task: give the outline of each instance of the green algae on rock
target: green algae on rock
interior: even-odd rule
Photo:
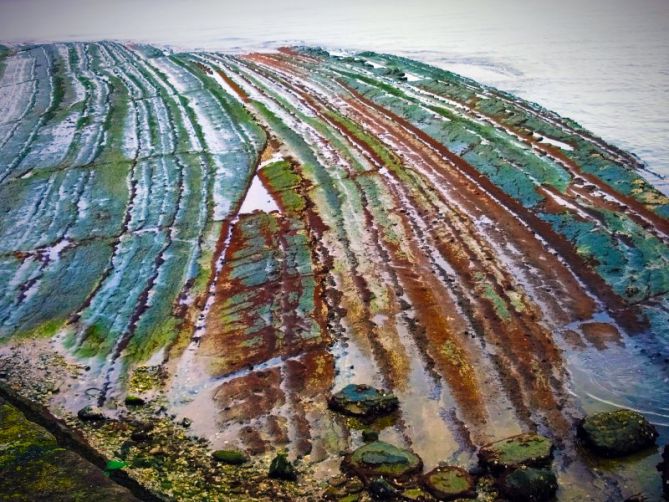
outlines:
[[[501,486],[502,492],[510,501],[527,502],[540,502],[552,499],[558,487],[557,479],[554,473],[550,469],[527,467],[523,466],[502,477]]]
[[[362,446],[346,457],[342,463],[342,468],[350,470],[366,479],[378,477],[385,477],[391,479],[403,479],[420,472],[423,466],[421,458],[411,451],[380,441],[376,441]]]
[[[451,500],[463,498],[472,498],[476,496],[475,488],[476,484],[474,478],[466,471],[460,467],[452,466],[437,467],[423,476],[423,483],[429,492],[435,497],[440,500]]]
[[[332,395],[329,401],[329,405],[333,410],[354,416],[364,418],[373,418],[390,413],[398,408],[399,404],[398,398],[390,392],[376,389],[367,385],[363,385],[349,384],[338,392]]]
[[[532,433],[524,433],[518,435],[485,445],[479,451],[478,456],[482,464],[493,470],[499,470],[512,468],[516,468],[522,466],[538,466],[547,465],[552,458],[553,445],[551,440],[543,436]]]
[[[297,472],[293,463],[288,460],[286,453],[280,452],[275,456],[270,465],[268,476],[271,478],[289,481],[293,481],[297,480]]]
[[[601,456],[610,457],[616,457],[625,456],[655,445],[658,433],[655,427],[640,413],[630,410],[621,409],[613,411],[598,413],[584,418],[578,425],[578,433],[585,445]]]
[[[215,461],[231,465],[240,465],[248,461],[248,457],[242,452],[238,450],[217,450],[212,452],[212,456]]]

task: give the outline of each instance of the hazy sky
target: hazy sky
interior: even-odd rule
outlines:
[[[440,65],[523,96],[573,118],[601,135],[642,156],[652,167],[669,173],[669,0],[235,0],[0,0],[0,41],[131,40],[168,44],[176,47],[227,50],[271,47],[284,43],[303,43],[333,47],[367,49],[405,54]]]

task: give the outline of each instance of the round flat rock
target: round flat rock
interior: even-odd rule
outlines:
[[[362,446],[345,459],[344,466],[364,478],[384,477],[393,479],[404,478],[420,472],[423,464],[419,456],[411,451],[380,441],[376,441]]]
[[[438,467],[426,474],[423,479],[423,483],[426,489],[435,497],[440,500],[453,500],[463,498],[472,498],[476,496],[475,485],[475,481],[469,473],[460,467],[454,466]]]
[[[516,468],[520,466],[540,466],[547,465],[552,458],[553,445],[550,439],[540,435],[532,433],[524,433],[519,435],[514,436],[483,446],[479,452],[479,459],[482,464],[492,469],[505,469]]]
[[[377,389],[367,385],[349,384],[341,390],[330,397],[329,402],[330,408],[336,411],[353,416],[369,418],[385,415],[397,409],[399,405],[399,400],[393,393],[386,391]]]

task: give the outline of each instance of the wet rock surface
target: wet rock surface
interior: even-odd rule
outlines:
[[[616,411],[598,413],[587,417],[578,424],[578,434],[586,446],[599,455],[607,457],[619,457],[629,455],[654,445],[658,434],[656,428],[640,413],[630,410],[614,410]]]
[[[553,446],[552,441],[546,437],[531,433],[525,433],[488,444],[482,447],[479,452],[479,459],[482,464],[494,471],[499,470],[514,468],[521,466],[540,466],[547,465],[552,458]]]
[[[390,392],[373,388],[373,387],[366,385],[349,384],[341,390],[330,397],[329,402],[330,408],[341,413],[363,418],[372,418],[388,414],[396,410],[399,406],[399,401],[395,395]]]
[[[429,492],[435,497],[440,500],[453,500],[461,498],[472,498],[476,496],[475,487],[475,480],[468,472],[461,468],[453,466],[446,466],[442,467],[438,467],[423,476],[423,483]]]
[[[557,479],[554,473],[549,469],[543,468],[521,467],[504,476],[501,482],[501,488],[503,493],[510,501],[527,502],[539,502],[551,500],[555,494],[558,488]]]
[[[370,479],[378,477],[384,477],[388,479],[399,479],[406,478],[421,471],[423,464],[421,458],[409,450],[403,449],[388,443],[380,441],[376,441],[362,446],[346,457],[342,464],[342,468],[349,470],[366,479]]]
[[[82,458],[77,454],[60,446],[54,437],[45,429],[30,421],[16,408],[0,400],[0,500],[32,502],[38,500],[107,500],[130,501],[137,500],[130,491],[114,482],[100,469]]]

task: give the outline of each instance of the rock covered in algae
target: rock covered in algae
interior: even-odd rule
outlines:
[[[452,500],[462,498],[471,498],[476,496],[475,487],[475,481],[469,473],[460,467],[454,466],[438,467],[426,474],[423,479],[423,483],[428,491],[435,497],[441,500]]]
[[[350,470],[364,478],[386,477],[392,479],[405,478],[421,471],[423,464],[421,458],[410,450],[400,448],[391,444],[380,441],[376,441],[361,446],[345,459],[342,465],[345,469]]]
[[[557,480],[555,474],[549,469],[528,467],[522,466],[505,476],[501,482],[501,488],[503,493],[509,500],[521,502],[538,502],[548,500],[552,498],[557,490]]]
[[[350,415],[365,418],[372,418],[390,413],[399,407],[399,400],[393,393],[377,389],[367,385],[350,384],[330,397],[329,404],[331,409]]]
[[[641,414],[631,410],[622,409],[609,412],[598,413],[587,417],[578,425],[578,434],[587,446],[599,455],[610,457],[617,457],[632,454],[655,444],[658,433],[654,426]]]
[[[532,433],[524,433],[495,442],[482,447],[479,452],[479,458],[482,464],[494,470],[516,468],[522,466],[540,466],[547,465],[552,457],[553,445],[551,440],[543,436]]]
[[[248,461],[248,459],[244,453],[240,451],[236,450],[217,450],[212,453],[213,459],[221,463],[232,465],[240,465]]]
[[[271,463],[269,469],[269,477],[271,478],[291,481],[295,481],[297,478],[297,472],[293,464],[288,459],[286,453],[278,453]]]

